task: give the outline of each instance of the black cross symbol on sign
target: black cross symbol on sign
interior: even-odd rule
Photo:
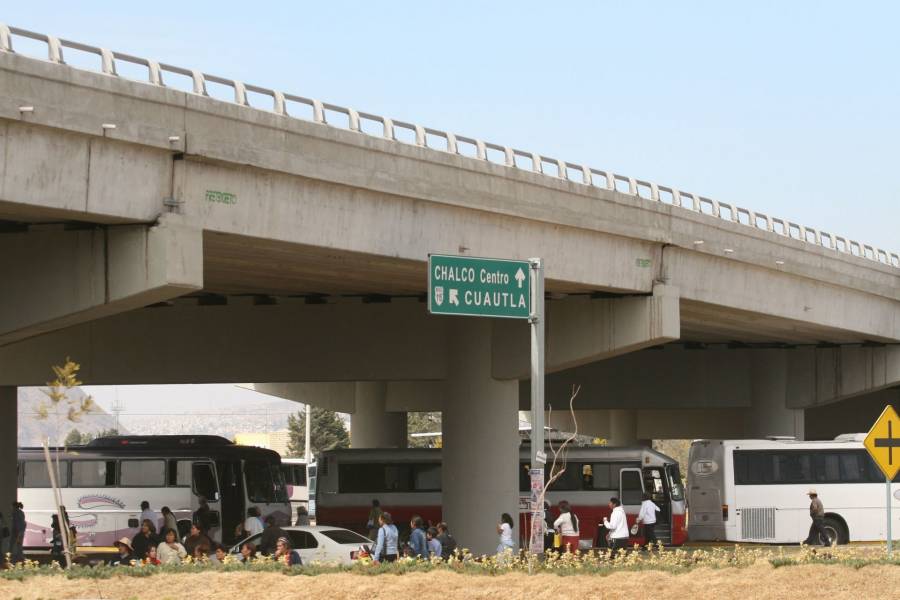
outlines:
[[[892,421],[888,421],[888,438],[876,438],[874,441],[874,447],[887,447],[889,452],[888,457],[888,464],[893,465],[893,448],[900,448],[900,438],[893,438],[892,431]]]

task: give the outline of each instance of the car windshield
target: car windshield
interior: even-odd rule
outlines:
[[[370,544],[372,541],[357,533],[348,530],[336,529],[331,530],[326,530],[319,532],[324,536],[339,544]]]

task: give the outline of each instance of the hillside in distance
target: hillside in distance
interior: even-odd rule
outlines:
[[[72,429],[76,429],[82,433],[99,434],[97,433],[116,428],[116,419],[96,404],[89,413],[81,417],[78,422],[69,422],[66,417],[67,408],[61,408],[58,420],[52,413],[47,419],[38,419],[38,412],[42,403],[49,404],[49,400],[43,390],[47,388],[33,387],[20,387],[17,392],[18,406],[18,446],[39,446],[48,436],[52,445],[61,444]],[[69,390],[68,395],[71,400],[80,402],[86,395],[80,388]],[[128,433],[121,426],[119,432]]]

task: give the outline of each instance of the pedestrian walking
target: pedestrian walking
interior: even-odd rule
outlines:
[[[392,517],[389,512],[382,512],[379,521],[379,527],[377,535],[376,547],[373,553],[373,559],[376,564],[383,562],[393,562],[397,560],[399,550],[398,546],[399,538],[397,527],[393,524]]]
[[[24,562],[24,552],[23,550],[26,527],[26,519],[24,511],[24,505],[20,502],[12,502],[11,529],[11,544],[10,559],[13,564]]]
[[[824,526],[824,506],[822,502],[819,498],[815,489],[811,489],[806,493],[810,499],[809,515],[812,521],[807,538],[804,543],[808,545],[813,545],[820,544],[824,546],[830,546],[830,541],[826,530]]]
[[[659,543],[655,533],[656,513],[662,510],[651,500],[651,494],[644,492],[641,507],[636,522],[643,525],[643,535],[647,549],[651,549]]]
[[[514,551],[514,543],[512,533],[514,525],[512,517],[507,513],[502,513],[500,522],[497,526],[497,532],[499,536],[499,543],[497,549],[497,554],[502,554],[506,552],[506,550]]]
[[[568,501],[563,500],[559,504],[559,508],[560,514],[553,524],[554,529],[560,533],[562,540],[561,551],[575,553],[579,551],[579,522],[577,516],[571,511],[571,507]]]
[[[617,497],[612,497],[609,502],[609,506],[611,513],[609,520],[603,518],[603,524],[609,533],[610,559],[615,559],[619,551],[627,546],[629,534],[626,515],[620,501]]]
[[[141,502],[141,510],[140,521],[142,524],[144,520],[150,520],[154,527],[154,531],[158,531],[158,528],[162,526],[162,521],[159,514],[152,510],[148,501],[145,500]]]
[[[411,530],[410,532],[409,543],[411,550],[411,557],[418,558],[424,559],[428,558],[428,549],[426,535],[424,529],[424,521],[420,516],[416,515],[411,518],[410,525]]]

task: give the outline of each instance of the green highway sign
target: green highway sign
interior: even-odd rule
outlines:
[[[431,254],[428,258],[428,311],[433,314],[513,318],[529,319],[531,311],[531,269],[528,261]]]

